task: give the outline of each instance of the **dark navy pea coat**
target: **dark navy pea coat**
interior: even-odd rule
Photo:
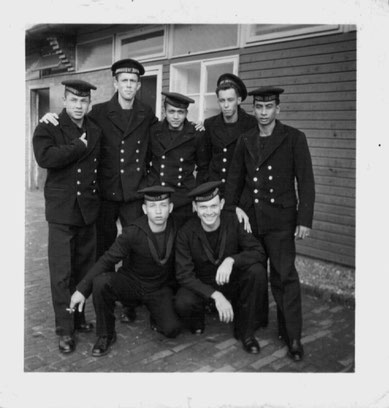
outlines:
[[[47,169],[47,178],[45,184],[44,191],[46,210],[46,221],[53,223],[75,225],[80,225],[80,210],[84,224],[91,224],[96,220],[99,208],[99,196],[97,186],[97,170],[99,162],[101,131],[90,119],[84,117],[84,124],[87,135],[87,146],[79,139],[81,135],[76,126],[64,110],[59,114],[59,125],[55,126],[51,124],[40,123],[34,131],[33,140],[34,153],[38,164],[43,168]]]
[[[238,120],[236,124],[234,124],[231,133],[226,129],[231,125],[224,122],[222,113],[211,117],[205,120],[204,124],[205,128],[205,143],[207,148],[207,152],[209,171],[209,181],[221,180],[225,183],[228,175],[231,162],[237,141],[240,135],[253,127],[257,126],[257,122],[254,116],[247,114],[243,109],[239,108],[238,113]]]
[[[136,191],[146,186],[146,158],[148,147],[150,127],[157,119],[151,108],[135,98],[130,122],[127,124],[122,117],[122,110],[118,101],[118,95],[116,92],[111,100],[94,106],[88,116],[95,121],[102,130],[101,153],[101,161],[99,171],[99,184],[101,196],[104,200],[117,201],[131,201],[141,198]]]
[[[301,225],[311,228],[314,208],[315,191],[311,157],[304,133],[277,120],[272,134],[267,142],[263,151],[259,151],[259,131],[257,127],[248,131],[241,136],[237,144],[231,166],[226,186],[226,206],[238,206],[248,213],[253,206],[259,233],[265,233],[269,231],[277,231],[294,229],[296,225]],[[297,183],[297,192],[294,184]]]
[[[150,138],[150,149],[149,156],[151,160],[151,164],[148,176],[148,185],[164,185],[172,187],[177,191],[171,197],[176,209],[191,202],[191,199],[187,197],[187,193],[193,189],[196,185],[204,182],[207,174],[207,158],[205,154],[205,146],[203,142],[204,132],[197,132],[192,124],[185,120],[184,127],[182,132],[177,132],[177,136],[171,141],[168,123],[166,119],[152,126]],[[194,173],[195,169],[197,173],[195,178]]]

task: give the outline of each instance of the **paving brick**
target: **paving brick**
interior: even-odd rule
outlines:
[[[240,342],[233,338],[233,325],[221,323],[216,314],[206,314],[205,331],[202,336],[194,336],[186,329],[175,339],[169,339],[149,329],[149,313],[144,306],[137,308],[137,320],[129,325],[120,323],[119,318],[121,307],[119,303],[115,313],[117,318],[116,327],[118,340],[109,354],[100,358],[91,357],[91,350],[96,339],[95,333],[76,335],[76,352],[66,356],[58,352],[58,338],[54,332],[54,317],[51,300],[47,256],[47,224],[44,218],[44,205],[41,192],[27,192],[25,250],[25,301],[24,368],[26,372],[217,372],[330,372],[354,372],[354,341],[355,322],[354,309],[318,298],[304,292],[302,299],[304,325],[303,330],[303,340],[305,351],[305,357],[302,363],[296,363],[287,358],[285,344],[277,339],[276,306],[270,294],[269,326],[255,333],[261,347],[260,355],[253,355],[245,352]],[[92,299],[88,299],[86,306],[86,316],[89,321],[95,321]]]
[[[251,367],[257,370],[271,363],[276,360],[278,358],[272,355],[268,355],[270,356],[264,357],[260,359],[254,363],[251,364]]]

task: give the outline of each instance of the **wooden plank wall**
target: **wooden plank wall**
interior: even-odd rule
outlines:
[[[305,132],[307,136],[313,162],[316,185],[316,199],[313,231],[310,239],[298,244],[298,253],[350,266],[355,266],[355,211],[356,163],[356,32],[347,33],[252,47],[241,50],[239,74],[250,90],[260,86],[272,85],[284,87],[285,91],[281,99],[281,107],[280,120]],[[248,112],[252,112],[252,98],[248,97],[243,106]]]

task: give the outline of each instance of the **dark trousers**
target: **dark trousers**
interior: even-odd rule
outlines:
[[[296,250],[295,246],[294,231],[277,231],[260,234],[259,238],[265,250],[270,261],[270,282],[271,288],[277,307],[277,314],[279,329],[281,333],[285,336],[287,341],[301,338],[302,326],[302,318],[301,293],[299,277],[295,265]]]
[[[266,300],[267,285],[266,269],[259,263],[251,266],[244,270],[239,270],[234,268],[230,278],[230,282],[226,285],[220,286],[216,286],[215,289],[223,294],[231,302],[234,312],[234,330],[236,335],[243,340],[254,335],[255,331],[258,327],[262,318],[264,303]],[[175,307],[178,314],[187,324],[192,329],[204,328],[205,306],[208,300],[195,293],[187,288],[181,287],[178,291],[176,296]]]
[[[117,220],[120,220],[122,227],[126,227],[132,222],[143,214],[142,209],[143,200],[124,202],[103,200],[102,199],[98,218],[96,222],[97,238],[97,260],[107,250],[108,250],[115,240],[118,232],[117,227]]]
[[[124,304],[134,303],[140,300],[149,309],[151,319],[155,322],[158,331],[169,337],[176,337],[180,331],[181,324],[173,306],[173,291],[170,287],[165,286],[149,293],[143,294],[137,287],[133,280],[129,277],[117,272],[110,272],[97,276],[93,281],[93,299],[96,315],[96,332],[98,336],[112,335],[115,330],[115,319],[114,310],[116,301],[120,301]]]
[[[49,223],[48,256],[50,276],[52,298],[55,316],[56,333],[60,335],[68,335],[72,334],[76,325],[85,321],[84,314],[76,312],[74,315],[65,310],[70,306],[70,299],[75,290],[76,286],[84,277],[95,262],[96,252],[96,233],[95,224],[83,226],[75,226],[53,223]]]

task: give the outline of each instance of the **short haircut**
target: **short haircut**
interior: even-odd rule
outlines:
[[[217,86],[217,87],[215,91],[217,96],[219,96],[219,92],[223,90],[234,89],[236,93],[237,97],[241,97],[238,87],[233,83],[231,82],[225,82]]]

